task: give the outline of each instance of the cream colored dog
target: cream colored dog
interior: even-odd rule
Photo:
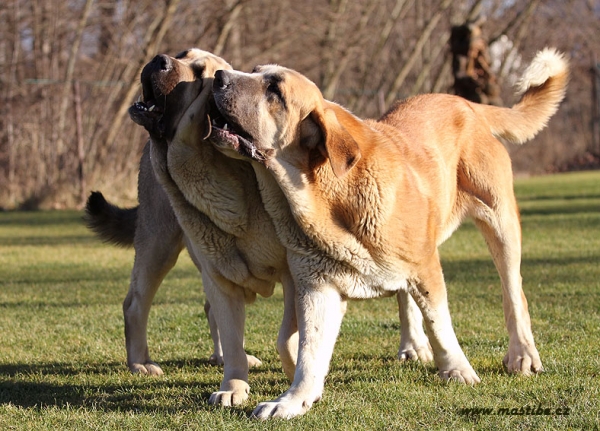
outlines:
[[[115,245],[135,248],[135,258],[130,280],[129,290],[123,304],[127,363],[132,373],[151,375],[163,375],[163,370],[150,356],[147,333],[147,324],[152,301],[165,276],[172,269],[184,247],[188,248],[191,257],[200,270],[200,264],[190,246],[189,238],[184,235],[165,192],[154,174],[150,155],[153,145],[150,139],[145,146],[140,162],[138,178],[138,207],[122,208],[109,203],[100,192],[92,192],[86,204],[84,219],[87,225],[102,240]],[[180,85],[189,93],[189,97],[182,97],[177,90],[164,95],[161,106],[152,108],[145,103],[132,107],[132,112],[136,120],[156,136],[161,128],[174,126],[188,109],[204,79],[202,72],[208,63],[214,63],[212,67],[208,66],[211,80],[215,68],[227,67],[227,62],[198,49],[189,49],[179,54],[172,61],[176,69],[164,75],[175,78],[174,86],[181,80],[189,83]],[[204,309],[209,322],[214,350],[208,361],[215,365],[223,365],[223,354],[219,331],[207,300]],[[256,357],[248,355],[249,367],[262,365]],[[150,76],[145,76],[147,91],[150,84]],[[154,67],[149,65],[147,71]]]
[[[257,294],[266,297],[273,293],[276,282],[281,282],[284,290],[284,314],[277,345],[285,372],[293,378],[297,349],[297,333],[294,302],[294,284],[288,269],[285,250],[278,239],[271,219],[264,210],[254,172],[248,163],[231,159],[223,155],[203,139],[211,125],[206,120],[212,105],[212,80],[216,70],[230,68],[229,64],[219,57],[198,49],[191,49],[174,57],[159,55],[144,67],[141,76],[142,100],[129,107],[130,117],[150,133],[150,142],[142,159],[145,176],[143,197],[150,199],[148,188],[155,191],[155,202],[143,201],[145,218],[136,225],[136,241],[140,241],[129,293],[124,304],[129,363],[133,371],[161,374],[161,369],[149,358],[146,340],[146,324],[151,301],[160,281],[136,276],[158,274],[162,277],[173,264],[184,242],[201,273],[205,292],[210,306],[209,315],[214,317],[222,345],[224,376],[219,390],[210,395],[209,403],[226,406],[242,404],[249,397],[248,362],[244,348],[245,304],[254,300]],[[153,171],[148,173],[148,163]],[[148,267],[156,264],[159,269]]]
[[[452,327],[438,247],[470,215],[486,239],[502,282],[505,319],[509,335],[509,347],[504,362],[509,372],[528,374],[541,372],[542,364],[534,342],[526,300],[520,283],[521,235],[518,209],[513,191],[511,160],[498,138],[521,144],[537,134],[556,111],[565,93],[568,76],[568,62],[554,50],[547,49],[539,53],[524,74],[519,88],[525,93],[512,109],[475,104],[455,96],[438,94],[420,95],[397,104],[378,121],[362,120],[336,104],[325,100],[316,86],[300,73],[274,65],[258,67],[250,74],[232,71],[218,71],[214,81],[214,97],[223,118],[215,118],[211,139],[225,154],[252,160],[267,209],[288,252],[288,259],[297,287],[297,309],[300,338],[298,361],[292,387],[274,401],[260,404],[253,413],[257,417],[291,417],[305,413],[322,396],[324,381],[347,300],[386,296],[400,290],[411,294],[423,314],[440,377],[472,384],[480,381],[461,349]],[[278,206],[283,193],[290,206]]]

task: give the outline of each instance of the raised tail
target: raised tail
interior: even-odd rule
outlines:
[[[522,144],[530,140],[545,127],[548,121],[556,112],[560,103],[564,98],[569,77],[569,67],[568,62],[564,55],[552,48],[547,48],[537,53],[518,83],[518,92],[522,93],[521,100],[510,109],[485,105],[473,105],[475,111],[484,116],[490,125],[491,132],[498,138],[502,138],[514,144]]]
[[[100,192],[92,192],[86,202],[84,219],[86,226],[96,234],[101,240],[118,246],[127,247],[133,246],[137,219],[137,213],[138,207],[128,208],[120,208],[108,202]]]

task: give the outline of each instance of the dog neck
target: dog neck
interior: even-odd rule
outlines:
[[[337,185],[329,188],[322,182],[311,182],[306,174],[295,167],[272,159],[266,167],[259,163],[253,163],[265,206],[277,227],[280,239],[285,246],[301,254],[313,254],[318,253],[346,263],[364,273],[370,272],[373,260],[369,250],[361,243],[344,218],[345,214],[336,213],[336,199],[347,199],[343,196],[348,184],[346,179],[337,179],[328,164],[323,164],[323,169],[327,170],[326,177],[333,176],[331,182],[337,181]],[[280,207],[283,197],[287,203],[285,210]],[[325,199],[316,199],[321,195]]]

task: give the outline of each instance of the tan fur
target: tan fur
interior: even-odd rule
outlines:
[[[378,121],[359,119],[340,106],[324,99],[315,85],[295,71],[272,65],[258,67],[253,74],[230,71],[217,72],[214,83],[215,101],[229,128],[227,134],[216,129],[211,139],[226,155],[251,158],[265,197],[281,190],[290,205],[286,210],[265,205],[276,223],[289,226],[291,217],[300,227],[277,231],[288,250],[288,260],[296,283],[300,346],[295,378],[290,389],[275,401],[260,404],[254,412],[257,417],[290,417],[304,413],[321,394],[346,299],[380,297],[399,291],[410,292],[424,316],[440,377],[472,384],[480,381],[460,348],[452,327],[437,247],[468,217],[473,218],[486,240],[502,281],[505,319],[510,338],[508,352],[504,360],[508,371],[528,375],[543,370],[534,341],[520,275],[521,235],[518,210],[513,191],[511,165],[507,152],[494,134],[520,143],[534,136],[544,126],[564,96],[568,73],[567,62],[555,51],[545,51],[537,56],[524,76],[529,83],[520,103],[510,109],[475,104],[455,96],[436,94],[418,96],[397,104]]]

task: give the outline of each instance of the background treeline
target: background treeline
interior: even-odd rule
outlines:
[[[515,102],[512,87],[514,78],[541,47],[554,46],[568,54],[572,65],[572,76],[567,98],[548,128],[527,146],[510,148],[517,172],[541,173],[590,162],[600,151],[598,124],[598,63],[600,54],[600,0],[303,0],[69,0],[2,0],[0,12],[0,208],[76,207],[92,188],[106,191],[112,200],[135,203],[137,166],[147,133],[128,119],[126,110],[139,94],[139,74],[142,66],[157,53],[174,54],[193,45],[223,56],[237,69],[249,71],[256,64],[273,62],[297,69],[316,82],[327,97],[344,105],[360,116],[377,117],[396,99],[423,92],[452,92],[451,56],[448,43],[451,27],[482,15],[487,18],[483,28],[486,39],[502,52],[495,63],[507,106]]]

